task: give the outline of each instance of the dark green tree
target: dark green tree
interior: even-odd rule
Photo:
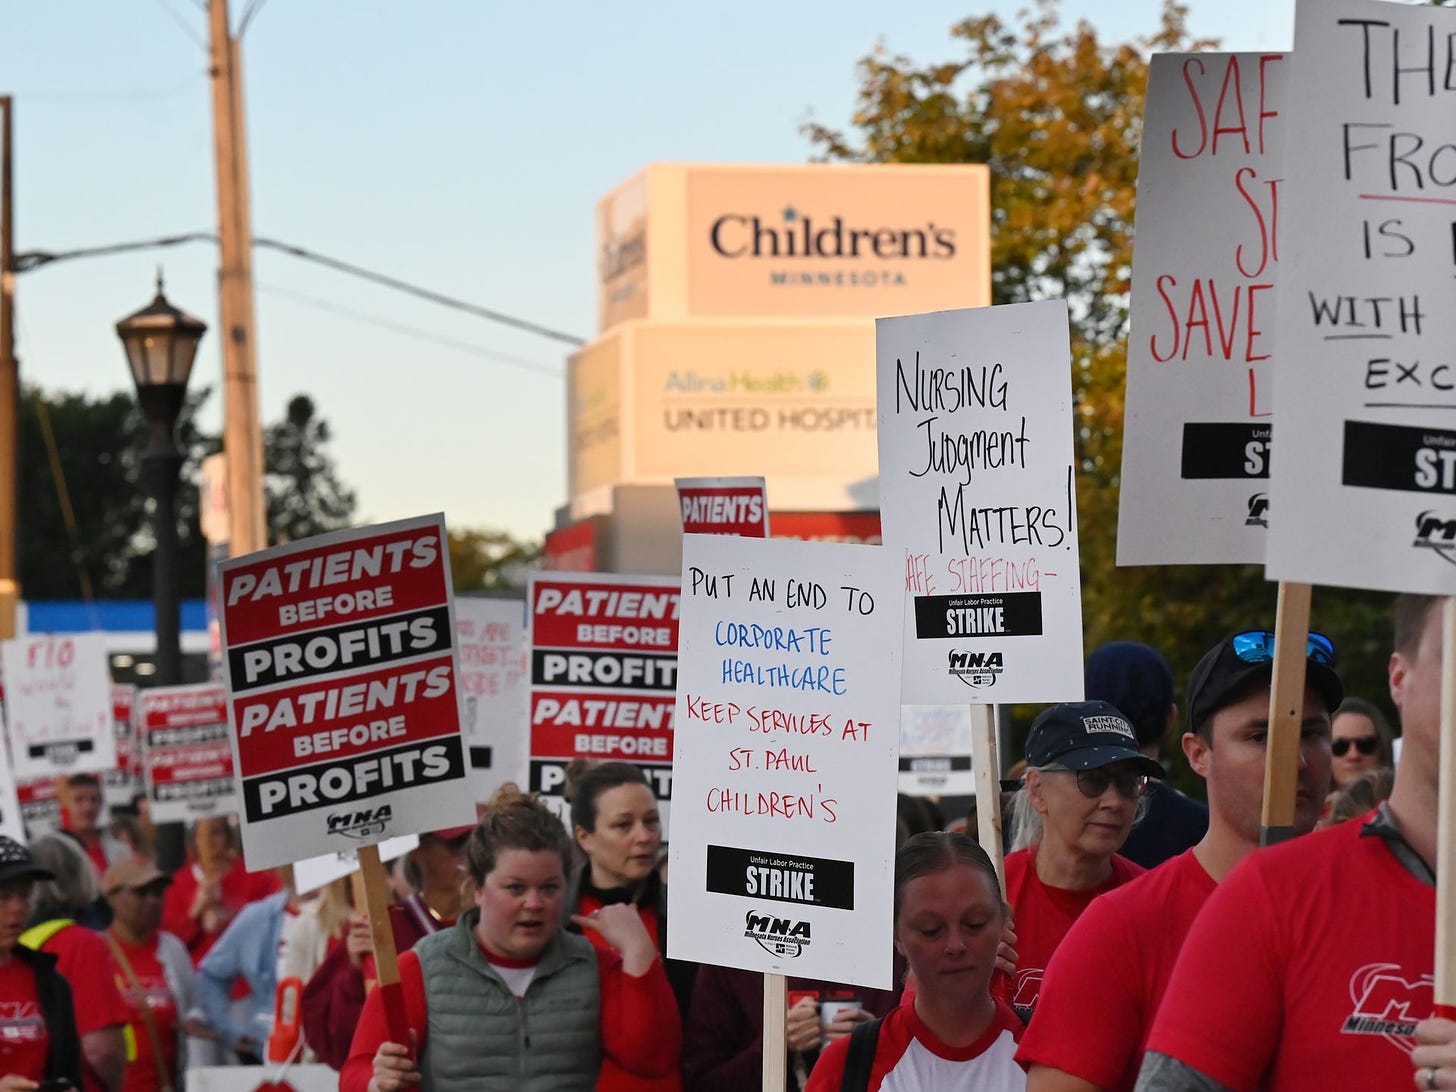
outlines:
[[[270,543],[288,542],[349,526],[356,507],[355,493],[340,482],[332,458],[325,449],[333,436],[326,420],[318,416],[313,399],[301,393],[289,400],[284,419],[267,427],[264,436],[265,462],[265,500]]]
[[[449,531],[449,550],[453,587],[458,592],[499,592],[525,587],[527,573],[540,557],[540,543],[518,541],[504,531],[465,529]]]

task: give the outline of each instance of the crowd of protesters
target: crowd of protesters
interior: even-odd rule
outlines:
[[[786,1092],[950,1090],[1060,1092],[1321,1092],[1328,1089],[1456,1089],[1456,1023],[1432,1016],[1441,622],[1435,598],[1400,596],[1388,679],[1402,747],[1377,703],[1344,694],[1331,640],[1308,636],[1293,830],[1283,844],[1260,850],[1274,637],[1261,628],[1220,639],[1190,672],[1180,706],[1167,660],[1146,645],[1116,641],[1088,658],[1087,701],[1049,707],[1031,723],[1018,788],[1009,801],[1003,889],[990,856],[924,799],[900,799],[893,889],[894,989],[789,978],[784,1028]],[[185,864],[169,877],[154,862],[144,824],[102,829],[101,785],[86,774],[68,783],[66,830],[20,843],[0,837],[0,1092],[73,1088],[108,1092],[182,1089],[189,1066],[259,1063],[267,1054],[279,983],[300,981],[302,1035],[293,1054],[334,1067],[345,1092],[394,1092],[403,1088],[686,1092],[759,1089],[764,1066],[763,975],[667,959],[670,893],[657,799],[638,767],[615,762],[573,769],[565,822],[538,799],[505,785],[472,825],[428,832],[397,864],[398,889],[390,911],[404,1011],[390,1015],[375,980],[371,926],[342,880],[301,895],[289,869],[249,873],[226,818],[196,823]],[[1175,744],[1206,788],[1207,807],[1165,785],[1166,744]]]

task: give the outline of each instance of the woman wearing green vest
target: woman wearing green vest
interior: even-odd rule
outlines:
[[[570,843],[561,821],[539,801],[507,786],[495,797],[467,844],[467,869],[475,886],[474,905],[453,927],[427,937],[400,958],[401,985],[413,1044],[390,1043],[380,990],[370,993],[340,1080],[340,1092],[396,1092],[417,1086],[428,1092],[592,1092],[604,1057],[625,1072],[645,1077],[665,1076],[677,1063],[682,1035],[677,1008],[655,945],[632,905],[614,904],[571,920],[606,939],[611,948],[597,951],[586,939],[563,930]]]

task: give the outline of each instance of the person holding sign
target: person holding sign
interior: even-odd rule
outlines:
[[[279,890],[281,883],[273,872],[249,872],[237,851],[229,821],[224,815],[198,819],[193,827],[189,860],[174,876],[165,896],[162,928],[183,940],[196,967],[222,934],[227,925],[246,905],[266,898]]]
[[[656,949],[635,909],[618,903],[572,919],[580,927],[601,933],[611,947],[602,951],[562,928],[570,847],[562,822],[539,801],[507,787],[498,793],[467,845],[468,872],[476,887],[475,904],[452,928],[427,937],[399,959],[399,972],[412,1043],[390,1042],[382,989],[371,992],[340,1080],[340,1092],[396,1092],[417,1086],[426,1091],[505,1086],[524,1092],[587,1092],[595,1087],[604,1056],[629,1075],[663,1077],[677,1064],[682,1032],[673,996]]]
[[[1186,935],[1201,907],[1235,865],[1259,847],[1272,673],[1272,633],[1252,631],[1225,638],[1201,657],[1190,676],[1187,691],[1188,728],[1181,742],[1193,770],[1205,779],[1209,806],[1208,832],[1194,848],[1094,902],[1072,927],[1050,961],[1039,994],[1037,1016],[1022,1040],[1017,1059],[1029,1067],[1028,1092],[1133,1092],[1146,1041]],[[1300,784],[1293,827],[1301,835],[1313,830],[1330,770],[1330,712],[1341,702],[1342,686],[1331,664],[1334,649],[1325,637],[1311,633],[1307,642],[1306,685],[1302,722]],[[1099,999],[1092,1009],[1085,1003],[1091,995]]]
[[[81,1088],[81,1045],[77,1032],[71,987],[56,968],[57,956],[35,951],[19,943],[28,915],[34,883],[53,880],[53,873],[39,864],[25,846],[0,834],[0,998],[6,1003],[0,1006],[0,1092],[25,1092],[41,1087],[42,1080],[54,1088]]]
[[[1433,1014],[1436,917],[1435,877],[1442,644],[1440,599],[1404,594],[1396,599],[1394,647],[1388,670],[1391,697],[1400,714],[1405,740],[1392,796],[1369,819],[1337,825],[1247,856],[1209,898],[1188,933],[1154,1024],[1137,1086],[1138,1092],[1227,1089],[1233,1092],[1326,1092],[1330,1089],[1395,1089],[1412,1087],[1411,1049],[1417,1021]]]
[[[997,988],[1024,1020],[1030,1021],[1046,966],[1069,929],[1094,898],[1144,873],[1144,868],[1117,854],[1133,825],[1148,778],[1164,776],[1163,766],[1141,752],[1135,730],[1121,712],[1106,702],[1094,701],[1051,706],[1033,721],[1026,744],[1027,767],[1023,785],[1014,799],[1014,851],[1006,856],[1004,867],[1007,898],[1013,910],[1018,956],[1015,976],[998,973]]]
[[[1456,1089],[1456,1021],[1445,1019],[1430,1019],[1417,1024],[1415,1036],[1417,1045],[1410,1058],[1416,1069],[1416,1087],[1422,1089]]]
[[[896,852],[894,881],[894,944],[908,963],[918,991],[885,1018],[860,1025],[850,1035],[828,1044],[810,1075],[805,1092],[877,1092],[882,1088],[906,1092],[1018,1092],[1025,1087],[1025,1075],[1013,1059],[1022,1024],[1015,1012],[992,996],[991,982],[1009,909],[1001,896],[995,868],[983,849],[962,833],[932,832],[913,836]]]

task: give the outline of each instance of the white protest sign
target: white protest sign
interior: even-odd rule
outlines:
[[[360,869],[356,851],[345,849],[328,855],[310,858],[294,862],[294,888],[301,895],[322,887],[331,882],[351,875]],[[418,835],[408,835],[384,841],[378,846],[381,861],[388,862],[394,860],[415,848],[419,841]]]
[[[57,780],[53,776],[25,781],[17,781],[16,788],[23,824],[30,839],[42,834],[58,832],[61,828],[61,811]]]
[[[0,833],[22,843],[28,841],[19,803],[13,765],[9,757],[8,740],[3,720],[0,718],[0,758],[4,759],[3,767],[0,767]]]
[[[903,700],[908,704],[1039,702],[1081,699],[1083,685],[1080,586],[1074,479],[1069,334],[1065,302],[1056,300],[876,320],[881,517],[884,544],[905,555]]]
[[[665,830],[670,810],[680,587],[678,578],[611,574],[531,573],[528,590],[531,632],[530,749],[530,787],[562,814],[566,765],[574,758],[631,762],[642,769],[657,798]]]
[[[712,533],[745,537],[769,537],[769,523],[765,479],[760,477],[675,478],[684,533]]]
[[[437,515],[323,535],[228,561],[219,568],[221,623],[234,752],[243,797],[240,813],[244,855],[253,870],[335,852],[340,848],[475,821],[459,719],[453,609],[444,519]]]
[[[975,779],[972,761],[972,723],[969,705],[946,706],[902,705],[899,753],[899,792],[916,796],[956,796],[975,795]]]
[[[238,811],[238,797],[225,691],[221,684],[208,683],[170,687],[149,688],[138,692],[135,711],[151,817],[156,822],[186,821]]]
[[[105,773],[102,779],[105,802],[110,807],[129,806],[138,792],[143,791],[142,758],[133,716],[137,687],[130,685],[113,685],[111,689],[113,725],[116,751],[116,766]]]
[[[1279,253],[1274,233],[1279,221],[1286,58],[1281,53],[1155,54],[1151,59],[1139,164],[1117,552],[1117,564],[1263,563],[1268,522],[1268,480],[1273,394],[1275,278]]]
[[[528,724],[526,719],[528,664],[524,602],[519,600],[464,597],[456,599],[456,624],[460,670],[459,687],[462,699],[462,726],[469,749],[473,793],[476,801],[487,801],[505,781],[524,787],[527,775]]]
[[[692,926],[669,933],[671,957],[762,972],[889,988],[899,700],[897,685],[903,560],[884,548],[691,534],[684,538],[681,681],[677,691],[678,746],[674,766],[675,814],[670,847],[675,915]]]
[[[109,671],[104,635],[97,633],[71,635],[39,635],[6,640],[0,648],[5,682],[5,708],[10,734],[15,777],[19,780],[87,772],[103,773],[116,765]]]
[[[1276,336],[1280,360],[1273,381],[1280,442],[1270,481],[1271,514],[1267,574],[1284,581],[1446,595],[1456,592],[1456,313],[1450,302],[1456,258],[1456,118],[1451,46],[1456,30],[1456,9],[1353,0],[1299,0],[1284,125],[1285,160]]]

